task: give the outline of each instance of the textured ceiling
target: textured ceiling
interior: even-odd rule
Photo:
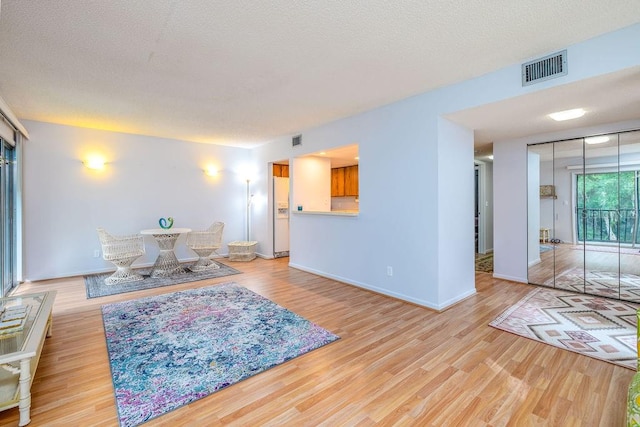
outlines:
[[[249,147],[320,124],[559,50],[569,45],[640,21],[640,0],[565,0],[547,1],[517,0],[325,1],[275,0],[266,2],[194,0],[118,0],[98,1],[76,0],[2,0],[0,12],[0,94],[19,118],[193,141]]]

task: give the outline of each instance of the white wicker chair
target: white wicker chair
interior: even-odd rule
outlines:
[[[145,254],[144,240],[142,235],[113,236],[107,232],[102,228],[98,228],[97,231],[101,243],[103,255],[103,259],[111,262],[117,266],[116,272],[104,280],[107,285],[111,285],[128,282],[143,280],[143,276],[131,271],[131,266],[133,262],[141,256]]]
[[[224,222],[214,222],[206,231],[192,231],[187,234],[186,245],[194,251],[199,257],[198,261],[189,269],[194,272],[220,268],[218,264],[210,259],[222,245],[222,237],[224,226]]]

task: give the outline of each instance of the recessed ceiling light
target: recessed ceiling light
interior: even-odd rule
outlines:
[[[574,109],[557,112],[549,114],[549,115],[553,120],[560,121],[575,119],[583,116],[586,112],[583,108],[577,108],[579,109]]]
[[[585,143],[590,144],[599,144],[604,143],[609,141],[611,139],[607,136],[597,136],[593,137],[589,137],[584,139]]]

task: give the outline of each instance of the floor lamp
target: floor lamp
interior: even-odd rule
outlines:
[[[252,202],[253,195],[250,192],[250,179],[246,179],[247,191],[247,195],[246,216],[246,241],[250,241],[250,209]]]

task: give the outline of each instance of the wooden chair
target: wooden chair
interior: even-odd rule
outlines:
[[[193,231],[188,233],[186,242],[187,246],[193,250],[200,257],[194,265],[189,268],[194,272],[220,268],[218,264],[210,259],[222,245],[222,237],[224,226],[224,222],[214,222],[206,231]]]

